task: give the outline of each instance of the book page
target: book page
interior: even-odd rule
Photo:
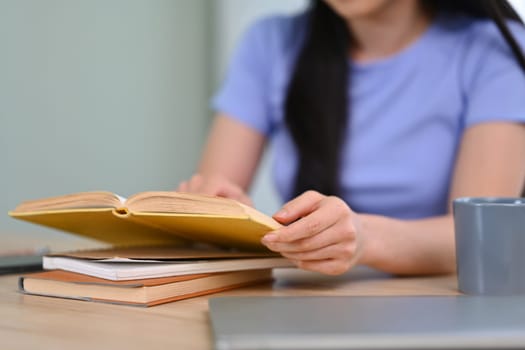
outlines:
[[[183,246],[164,245],[160,246],[119,247],[104,249],[82,250],[78,251],[47,254],[49,256],[58,256],[97,260],[112,259],[124,259],[128,261],[156,261],[197,260],[223,259],[246,258],[273,256],[279,256],[278,254],[270,251],[264,252],[249,252],[228,250],[211,247],[195,247]]]
[[[18,213],[29,212],[76,209],[95,208],[113,208],[121,206],[124,198],[110,192],[104,191],[94,191],[90,192],[82,192],[34,200],[31,200],[23,202],[15,208],[14,212]]]
[[[152,191],[139,193],[128,198],[127,206],[130,211],[139,212],[178,213],[186,214],[205,215],[233,216],[238,217],[246,217],[247,215],[239,203],[231,199],[226,198],[201,195],[171,191]]]

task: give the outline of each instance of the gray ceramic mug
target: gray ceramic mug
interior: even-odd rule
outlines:
[[[459,290],[466,294],[481,295],[512,295],[525,294],[525,198],[507,198],[473,197],[471,198],[458,198],[453,201],[458,281]]]

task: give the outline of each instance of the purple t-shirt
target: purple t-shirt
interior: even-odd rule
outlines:
[[[525,122],[525,76],[493,22],[462,17],[450,18],[438,17],[420,38],[402,51],[388,58],[368,63],[350,63],[352,76],[349,94],[351,101],[351,118],[342,155],[343,163],[341,171],[342,197],[354,211],[400,218],[421,218],[447,213],[449,189],[459,143],[465,129],[475,124],[491,121],[506,121]],[[268,137],[273,143],[273,179],[283,201],[290,199],[297,163],[297,153],[284,122],[284,104],[287,87],[305,31],[306,18],[305,14],[290,17],[280,16],[263,19],[251,27],[241,41],[231,63],[222,87],[213,100],[214,109],[238,120]],[[525,47],[525,31],[518,23],[509,23],[516,38]]]

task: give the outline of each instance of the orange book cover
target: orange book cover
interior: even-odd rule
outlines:
[[[271,268],[270,269],[254,270],[199,274],[149,279],[126,281],[112,281],[76,273],[58,270],[48,271],[24,275],[19,278],[19,290],[25,294],[92,301],[139,306],[151,306],[208,294],[272,280]]]

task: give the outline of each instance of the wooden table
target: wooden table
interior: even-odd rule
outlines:
[[[212,348],[207,304],[209,296],[180,301],[150,308],[143,308],[23,295],[17,292],[17,276],[0,276],[0,349],[102,349],[106,348],[147,349],[208,349]],[[413,295],[456,295],[456,282],[454,276],[409,278],[391,278],[377,272],[359,269],[340,277],[329,277],[292,269],[284,269],[275,272],[276,278],[274,282],[217,294],[214,295]]]
[[[24,295],[17,291],[17,275],[0,276],[0,349],[87,349],[91,350],[108,349],[212,349],[212,339],[208,316],[208,300],[211,296],[200,297],[148,308],[143,308]],[[292,269],[282,269],[274,272],[274,282],[216,294],[212,296],[239,295],[284,296],[313,295],[458,295],[455,276],[420,277],[412,278],[396,278],[364,268],[358,268],[345,275],[333,277]]]

